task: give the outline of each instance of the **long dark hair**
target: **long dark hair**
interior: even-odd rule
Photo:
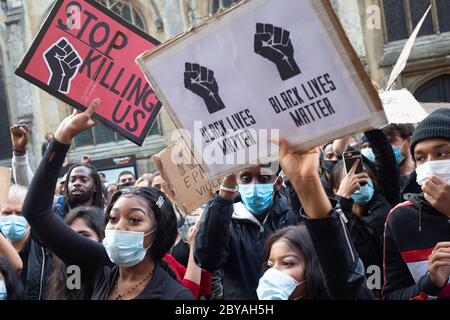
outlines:
[[[330,299],[323,274],[315,252],[311,237],[305,225],[299,225],[297,226],[292,226],[281,229],[275,232],[266,240],[265,247],[264,263],[263,268],[263,273],[268,269],[267,262],[269,260],[271,249],[274,243],[280,241],[286,241],[291,247],[296,249],[301,252],[305,260],[305,267],[304,274],[306,289],[304,299],[311,300],[326,300]]]
[[[21,280],[20,280],[17,272],[11,265],[4,257],[0,256],[0,271],[3,275],[7,292],[7,300],[23,300],[25,295],[24,289]]]
[[[156,224],[153,243],[147,253],[154,262],[158,263],[175,278],[176,278],[174,273],[163,259],[173,246],[177,237],[177,219],[171,202],[167,196],[162,192],[155,188],[149,187],[128,187],[115,192],[108,203],[105,214],[105,225],[109,222],[110,213],[114,205],[119,198],[123,196],[127,197],[132,196],[137,196],[145,200],[153,213]],[[158,202],[161,206],[157,205]]]
[[[92,206],[97,207],[103,209],[105,204],[103,190],[103,184],[102,184],[96,168],[89,164],[83,164],[79,163],[72,166],[67,173],[65,183],[64,198],[65,196],[63,209],[64,213],[68,213],[70,211],[69,200],[69,184],[71,173],[75,168],[80,167],[84,167],[90,169],[90,175],[94,181],[95,191],[93,191],[93,201]]]
[[[93,289],[89,283],[82,283],[82,287],[81,290],[69,290],[66,285],[67,277],[66,275],[67,267],[64,262],[54,255],[51,265],[50,274],[46,283],[46,289],[45,300],[79,300],[89,298],[90,293],[89,291]],[[70,226],[77,218],[83,219],[87,226],[95,232],[98,237],[100,242],[103,240],[105,232],[104,231],[104,221],[103,210],[96,207],[79,207],[70,211],[64,219],[65,223]]]

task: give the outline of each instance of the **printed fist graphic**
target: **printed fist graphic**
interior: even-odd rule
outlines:
[[[50,77],[48,85],[62,93],[68,93],[70,90],[70,86],[71,82],[76,75],[78,68],[82,63],[82,60],[77,52],[65,37],[60,39],[43,54],[47,65],[50,71]]]
[[[198,64],[186,63],[184,76],[185,88],[191,91],[202,98],[204,101],[210,114],[217,112],[225,108],[225,106],[221,99],[219,95],[219,88],[214,76],[214,72],[205,67],[201,66]]]
[[[294,58],[294,49],[290,37],[290,32],[281,28],[274,26],[271,24],[266,24],[258,23],[256,26],[256,31],[254,43],[254,51],[258,54],[274,63],[277,67],[280,75],[283,81],[287,80],[301,73],[301,72]]]

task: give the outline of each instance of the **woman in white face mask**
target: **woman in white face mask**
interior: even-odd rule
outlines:
[[[91,118],[100,101],[95,99],[83,113],[76,111],[62,122],[55,134],[55,138],[50,144],[36,172],[23,206],[24,215],[40,240],[68,266],[76,266],[71,275],[71,279],[79,279],[78,283],[92,283],[93,289],[91,299],[98,300],[113,299],[117,300],[146,299],[172,300],[177,299],[193,299],[192,293],[179,283],[163,258],[173,245],[177,234],[177,222],[170,200],[159,190],[152,188],[126,188],[115,193],[108,204],[105,214],[107,221],[104,241],[100,243],[82,236],[67,225],[53,213],[52,204],[55,185],[63,162],[72,140],[78,134],[94,126],[95,122]]]
[[[267,262],[263,269],[264,276],[260,279],[257,291],[259,300],[289,300],[308,299],[323,300],[329,298],[320,266],[314,251],[312,241],[305,226],[292,226],[280,230],[271,235],[266,242],[265,249],[265,261]]]
[[[269,237],[266,244],[266,271],[260,280],[257,290],[258,298],[262,300],[315,299],[373,299],[373,294],[365,285],[365,276],[361,273],[360,260],[349,239],[349,235],[341,212],[334,209],[326,194],[319,176],[319,149],[317,148],[305,153],[290,153],[287,141],[280,140],[280,154],[279,161],[281,167],[292,184],[302,205],[302,211],[307,217],[304,225],[282,229]]]

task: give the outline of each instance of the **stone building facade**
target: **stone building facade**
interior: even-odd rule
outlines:
[[[14,75],[14,71],[52,6],[54,0],[0,0],[1,7],[0,21],[0,165],[10,165],[9,125],[20,122],[27,123],[32,129],[30,152],[33,168],[41,158],[41,146],[44,141],[45,133],[54,131],[60,122],[70,111],[68,107],[46,93]],[[355,49],[373,80],[384,86],[405,42],[430,0],[330,0],[334,7]],[[434,6],[412,53],[411,60],[398,82],[396,87],[406,87],[424,101],[450,101],[450,0],[431,0]],[[188,29],[206,17],[233,4],[235,0],[97,0],[162,42]],[[158,118],[157,124],[151,131],[142,147],[138,147],[122,138],[108,129],[100,126],[78,138],[71,149],[69,156],[71,163],[79,160],[82,155],[89,154],[93,160],[101,160],[107,158],[120,158],[135,154],[137,174],[141,174],[153,170],[153,164],[150,157],[170,143],[170,136],[174,126],[164,109]]]

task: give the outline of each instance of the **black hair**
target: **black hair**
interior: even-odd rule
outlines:
[[[328,300],[330,297],[325,282],[324,276],[315,251],[312,240],[305,225],[300,225],[296,226],[292,226],[281,229],[275,232],[266,240],[264,258],[263,273],[269,268],[267,264],[273,244],[279,241],[285,241],[291,247],[300,251],[304,258],[305,270],[304,268],[305,287],[306,289],[304,299],[309,300]]]
[[[103,186],[99,176],[96,168],[89,164],[83,164],[79,163],[72,166],[67,173],[66,177],[64,195],[65,199],[64,200],[63,212],[66,214],[70,211],[69,200],[70,193],[69,192],[69,184],[71,173],[75,168],[80,167],[84,167],[90,169],[90,175],[94,182],[95,191],[93,191],[93,197],[92,206],[103,209],[105,204],[103,192]]]
[[[117,183],[119,183],[121,176],[128,174],[132,175],[134,179],[134,174],[130,171],[127,170],[125,171],[120,172],[118,176]]]
[[[69,290],[66,285],[67,279],[67,267],[65,263],[56,256],[52,259],[50,272],[46,282],[45,300],[77,300],[88,299],[92,291],[92,284],[88,283],[82,283],[82,287],[79,291],[75,289]],[[64,219],[65,223],[70,226],[77,218],[83,219],[87,226],[95,232],[98,237],[100,242],[103,240],[105,232],[103,210],[96,207],[77,207],[69,212]]]
[[[146,201],[154,216],[156,224],[156,228],[154,232],[154,237],[153,244],[146,254],[150,254],[153,261],[160,263],[163,268],[176,278],[174,273],[163,259],[173,246],[177,237],[178,232],[177,227],[177,219],[171,202],[167,196],[162,192],[155,188],[149,187],[129,187],[117,191],[111,198],[107,206],[105,216],[105,223],[109,222],[110,213],[114,205],[119,198],[123,196],[127,197],[132,196],[140,197]]]
[[[383,133],[387,136],[389,136],[397,132],[398,132],[400,136],[404,139],[411,137],[415,129],[413,124],[389,124],[389,125],[382,129]]]
[[[68,213],[64,220],[67,225],[71,225],[76,219],[81,218],[86,224],[86,225],[96,233],[100,241],[102,241],[105,235],[104,212],[103,210],[97,207],[77,207]]]
[[[106,175],[102,172],[98,173],[99,176],[106,177]]]
[[[25,296],[25,292],[21,281],[19,277],[18,273],[12,266],[4,257],[0,256],[0,271],[3,275],[7,293],[7,300],[23,300]]]

